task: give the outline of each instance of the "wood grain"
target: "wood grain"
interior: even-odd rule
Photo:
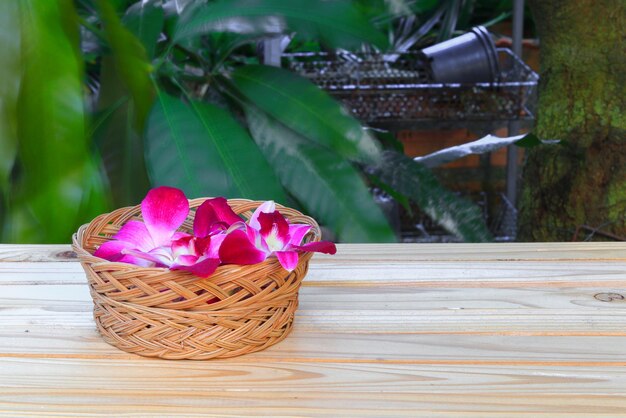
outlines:
[[[534,261],[547,260],[626,260],[626,243],[612,242],[601,242],[587,243],[573,242],[571,243],[518,243],[496,244],[360,244],[337,244],[338,253],[334,256],[315,255],[319,264],[328,261],[353,261],[374,260],[381,262],[397,261],[401,262],[424,261],[501,261],[530,260]],[[0,261],[31,261],[35,262],[48,261],[75,261],[75,255],[71,255],[71,246],[62,244],[56,245],[24,245],[0,244]]]
[[[386,287],[405,286],[428,288],[437,287],[487,288],[494,287],[598,287],[610,286],[626,288],[626,261],[595,261],[583,262],[573,267],[571,261],[556,261],[534,262],[523,261],[499,262],[433,262],[387,263],[368,261],[354,261],[349,264],[337,262],[319,263],[315,257],[302,286],[326,286],[355,287],[382,286]],[[86,284],[85,274],[78,263],[38,262],[0,262],[0,286],[22,283],[30,285],[53,284]]]
[[[31,359],[2,359],[0,363],[0,379],[5,387],[0,394],[0,409],[20,414],[24,411],[65,414],[72,413],[121,414],[126,413],[180,416],[184,414],[222,414],[234,416],[414,416],[418,413],[478,414],[543,413],[578,414],[615,414],[626,413],[625,399],[626,371],[612,368],[594,367],[565,368],[553,367],[434,366],[355,364],[323,364],[282,363],[278,366],[255,365],[234,360],[223,362],[168,362],[144,360],[134,361]],[[94,404],[96,400],[107,405]]]
[[[626,335],[626,300],[601,301],[595,298],[603,293],[617,295],[618,288],[594,288],[590,291],[550,289],[429,289],[369,287],[361,288],[346,288],[339,292],[333,287],[311,287],[301,289],[301,305],[296,315],[296,328],[303,332],[370,333],[397,334],[482,334],[515,335]],[[92,304],[86,285],[34,285],[2,285],[4,295],[0,305],[3,313],[0,317],[0,328],[28,329],[29,325],[53,327],[68,327],[93,328],[94,324],[91,316]]]
[[[92,304],[82,269],[71,257],[68,246],[24,246],[0,245],[0,416],[357,416],[361,417],[412,416],[477,416],[580,417],[626,415],[626,245],[621,243],[438,245],[340,245],[337,257],[315,255],[301,293],[294,331],[285,341],[263,352],[224,361],[197,362],[144,359],[118,350],[101,341],[91,315]]]

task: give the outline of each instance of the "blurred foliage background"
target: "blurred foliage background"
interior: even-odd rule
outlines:
[[[112,208],[138,204],[150,187],[165,184],[183,189],[188,197],[223,196],[275,201],[303,210],[333,231],[341,242],[390,242],[398,239],[368,188],[374,183],[405,204],[412,201],[453,234],[466,241],[487,241],[491,238],[477,207],[442,187],[428,169],[405,156],[395,143],[364,127],[327,94],[293,72],[260,64],[256,43],[270,35],[291,34],[290,50],[338,49],[405,50],[426,41],[443,40],[480,19],[494,23],[507,17],[511,2],[481,2],[454,0],[389,1],[241,0],[188,1],[24,0],[0,3],[0,204],[0,236],[2,242],[66,243],[79,225]]]

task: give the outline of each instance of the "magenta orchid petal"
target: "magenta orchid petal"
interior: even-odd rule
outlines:
[[[289,243],[289,226],[284,216],[277,211],[270,213],[260,213],[258,219],[260,226],[260,234],[267,245],[270,251],[279,251],[286,247]]]
[[[225,223],[229,226],[235,223],[242,221],[242,218],[234,212],[228,203],[226,199],[222,197],[212,199],[213,207],[217,216],[218,220]]]
[[[270,254],[271,252],[264,240],[263,240],[259,231],[255,229],[249,227],[245,229],[248,239],[257,249],[264,251],[266,254]]]
[[[141,267],[154,267],[156,263],[153,262],[149,260],[144,259],[129,255],[124,255],[118,262],[122,262],[135,265]]]
[[[209,231],[209,235],[214,235],[223,232],[227,231],[229,229],[229,225],[228,225],[224,222],[216,222],[211,226]]]
[[[195,236],[200,237],[204,237],[210,234],[212,225],[218,221],[217,216],[213,207],[211,203],[211,199],[205,201],[197,208],[194,219],[193,230]]]
[[[289,244],[294,245],[300,245],[303,239],[306,235],[311,229],[311,225],[301,224],[289,224],[289,231],[290,239]]]
[[[105,242],[95,251],[94,256],[102,258],[107,260],[115,262],[119,261],[125,255],[121,252],[126,249],[131,248],[134,246],[133,244],[128,242],[114,240]]]
[[[228,204],[226,199],[222,197],[205,200],[196,211],[194,222],[194,234],[199,237],[203,237],[216,232],[215,224],[219,224],[219,229],[226,229],[233,224],[242,221],[242,218],[237,215]]]
[[[190,237],[193,235],[183,232],[178,231],[174,233],[171,238],[171,241],[175,241],[185,237]]]
[[[291,249],[296,249],[301,251],[312,252],[318,252],[327,254],[331,254],[331,255],[336,253],[336,247],[334,243],[327,241],[321,241],[319,242],[313,242],[307,243],[301,246],[296,246],[298,245],[291,246]]]
[[[257,208],[249,220],[248,223],[249,226],[257,230],[262,229],[259,223],[258,218],[261,213],[271,213],[276,211],[276,206],[274,201],[267,201],[257,207]]]
[[[109,241],[102,244],[94,254],[95,256],[114,262],[120,262],[132,264],[142,267],[150,267],[155,264],[151,261],[135,257],[124,253],[128,249],[132,248],[134,244],[122,241]]]
[[[145,224],[154,242],[155,246],[169,245],[171,239],[175,232],[184,222],[189,212],[189,204],[184,194],[181,190],[175,188],[163,186],[150,190],[142,202],[141,207],[142,216]]]
[[[211,236],[211,238],[208,247],[202,254],[205,254],[207,257],[219,259],[219,250],[223,242],[227,235],[225,234],[219,234]]]
[[[135,220],[130,220],[122,226],[118,233],[113,238],[117,240],[127,242],[133,244],[133,247],[142,251],[148,251],[155,247],[155,245],[148,230],[143,222]]]
[[[206,254],[210,246],[212,239],[211,235],[203,238],[195,238],[194,243],[194,248],[192,252],[193,253],[199,256],[202,256]]]
[[[295,251],[277,251],[275,253],[280,263],[284,269],[290,272],[296,268],[298,264],[298,253]]]
[[[225,231],[226,234],[230,234],[232,232],[236,230],[244,230],[249,229],[245,222],[241,221],[240,222],[234,223],[228,227]]]
[[[176,266],[189,266],[197,263],[199,258],[198,256],[186,254],[187,255],[181,255],[175,258],[175,260],[171,267]]]
[[[236,230],[226,236],[223,241],[219,249],[219,257],[222,262],[226,264],[237,264],[244,265],[255,264],[264,261],[266,258],[266,253],[256,248],[253,243],[250,242],[246,233],[241,230]]]
[[[130,248],[122,250],[122,254],[138,259],[144,260],[150,262],[154,264],[158,267],[167,267],[171,266],[173,261],[171,255],[168,250],[162,248],[158,248],[154,249],[149,252],[144,252]]]
[[[217,268],[220,264],[220,260],[213,258],[206,258],[199,261],[194,264],[188,265],[183,265],[175,264],[170,267],[173,270],[183,270],[188,271],[197,276],[203,278],[209,277]],[[215,302],[219,301],[219,299],[210,301],[211,302]]]
[[[177,258],[178,256],[191,254],[197,256],[196,249],[196,239],[192,236],[187,236],[181,238],[177,240],[173,240],[171,243],[172,258]]]

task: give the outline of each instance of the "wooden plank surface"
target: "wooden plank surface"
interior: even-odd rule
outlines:
[[[116,350],[99,339],[91,314],[91,303],[84,275],[68,246],[0,246],[0,416],[390,416],[626,416],[626,245],[618,243],[558,244],[340,245],[337,257],[315,256],[300,294],[301,300],[294,331],[285,341],[265,351],[229,360],[197,362],[146,359]]]
[[[419,261],[478,261],[482,260],[501,261],[524,260],[616,260],[623,261],[626,257],[623,243],[600,242],[592,243],[571,242],[573,243],[518,243],[496,244],[400,244],[339,244],[337,255],[330,257],[316,255],[317,263],[353,261],[360,263],[370,261],[376,263],[394,261],[406,262]],[[77,260],[69,245],[19,245],[0,244],[0,261],[35,261],[73,262]]]

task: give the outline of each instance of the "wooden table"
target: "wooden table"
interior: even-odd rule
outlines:
[[[114,349],[99,338],[91,314],[91,303],[84,275],[68,246],[0,246],[0,416],[126,416],[173,416],[213,414],[224,416],[502,416],[617,416],[626,413],[626,249],[624,243],[574,243],[570,244],[340,245],[336,257],[315,255],[304,285],[294,331],[285,341],[261,353],[223,361],[168,361],[142,358]]]

